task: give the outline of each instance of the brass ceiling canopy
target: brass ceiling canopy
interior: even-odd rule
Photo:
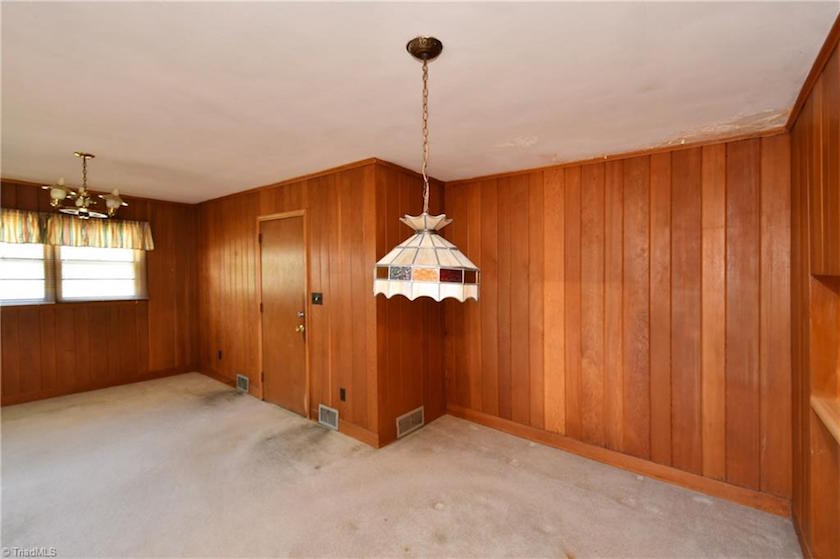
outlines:
[[[443,49],[443,45],[441,41],[434,37],[418,36],[408,42],[405,49],[413,56],[419,60],[424,61],[433,60],[439,56]]]

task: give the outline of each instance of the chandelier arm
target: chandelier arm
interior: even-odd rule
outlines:
[[[429,183],[427,171],[429,156],[429,142],[428,119],[428,62],[425,58],[423,61],[423,68],[422,79],[423,83],[422,96],[422,110],[423,132],[423,153],[422,174],[424,183],[423,190],[423,212],[428,214],[429,206]]]

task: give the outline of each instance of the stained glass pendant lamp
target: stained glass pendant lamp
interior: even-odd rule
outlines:
[[[438,39],[431,37],[415,37],[406,46],[409,53],[422,62],[422,83],[423,159],[422,166],[423,188],[423,213],[418,216],[406,215],[400,220],[416,232],[375,263],[373,295],[382,294],[389,298],[395,295],[401,295],[411,300],[421,297],[429,297],[437,301],[452,297],[462,302],[470,298],[478,300],[480,270],[456,246],[438,234],[440,230],[453,221],[444,214],[432,216],[428,213],[429,201],[429,183],[427,171],[429,157],[428,124],[428,62],[435,59],[442,51],[443,45]]]

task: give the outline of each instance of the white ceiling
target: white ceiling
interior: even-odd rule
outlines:
[[[2,3],[2,173],[5,177],[48,182],[64,174],[73,185],[80,181],[75,150],[91,150],[90,185],[99,189],[118,187],[125,193],[176,201],[195,202],[373,156],[417,169],[420,158],[420,66],[404,50],[405,41],[418,34],[434,34],[444,42],[444,54],[430,66],[431,175],[448,180],[635,150],[667,143],[775,127],[783,123],[840,7],[840,3],[805,3],[430,4],[132,3]]]

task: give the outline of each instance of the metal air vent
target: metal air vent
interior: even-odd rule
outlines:
[[[400,438],[418,429],[424,425],[424,407],[421,406],[396,418],[397,438]]]
[[[242,374],[236,374],[236,389],[241,392],[248,393],[249,391],[249,377]]]
[[[337,409],[326,406],[322,404],[319,404],[319,423],[333,430],[338,430],[339,426],[339,412]]]

